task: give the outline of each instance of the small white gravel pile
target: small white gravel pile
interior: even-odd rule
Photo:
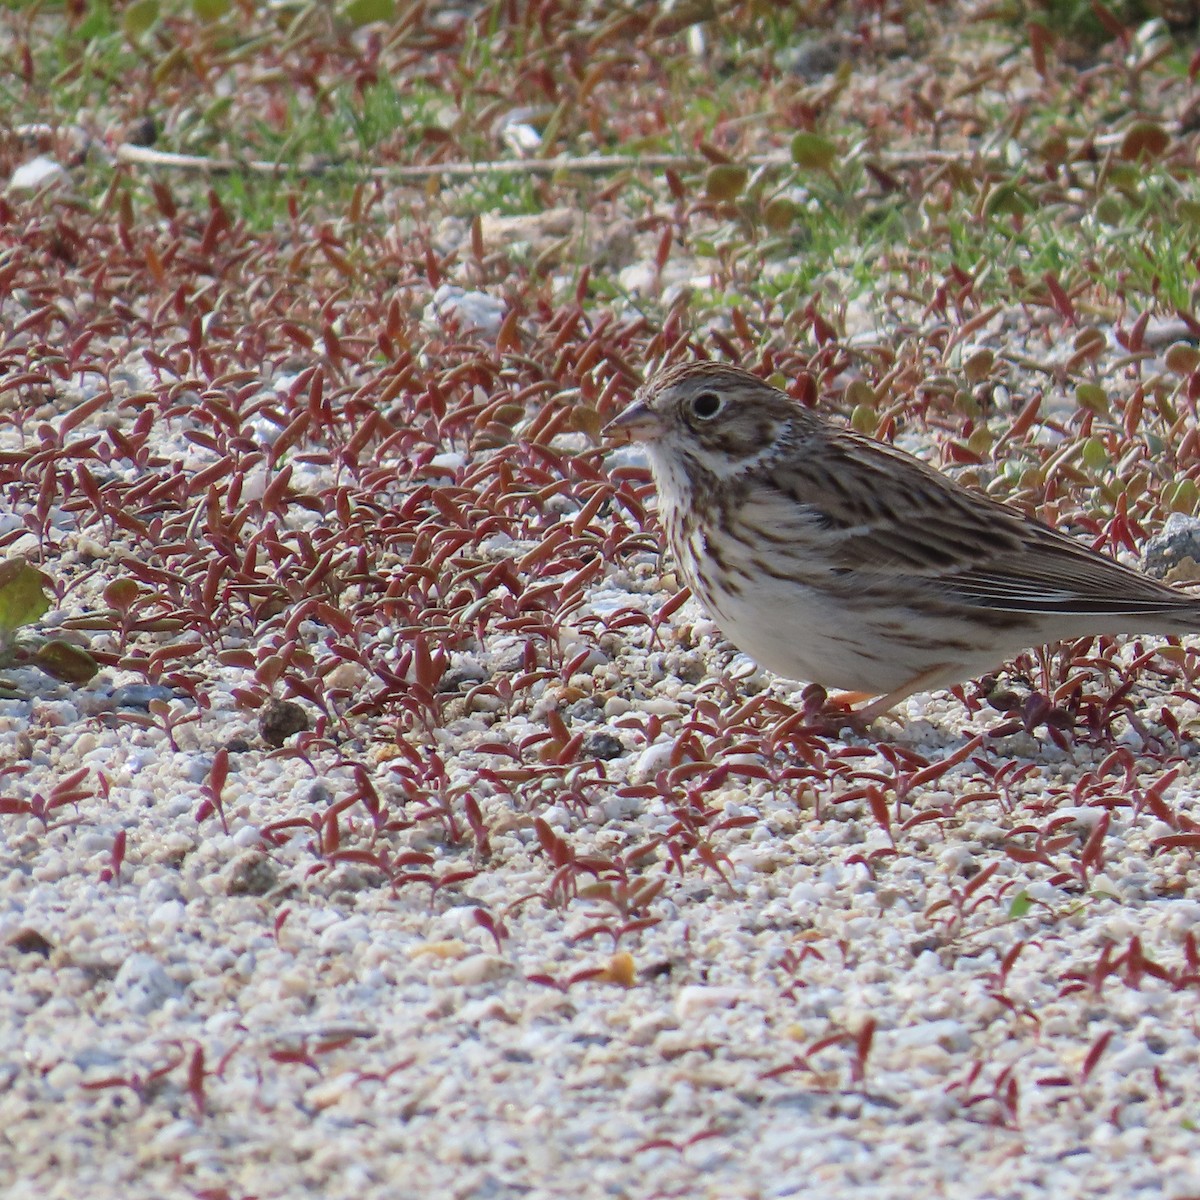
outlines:
[[[562,623],[553,668],[526,661],[526,637],[498,628],[442,664],[440,722],[389,741],[367,717],[329,728],[306,754],[271,753],[237,696],[249,673],[206,648],[197,655],[207,710],[136,675],[108,673],[77,689],[17,670],[0,705],[0,1189],[6,1198],[211,1196],[436,1197],[1183,1197],[1200,1195],[1198,1037],[1196,708],[1145,667],[1131,696],[1140,727],[1118,719],[1111,740],[1057,747],[1044,728],[977,740],[1004,718],[944,695],[915,697],[874,735],[772,741],[771,730],[804,704],[800,693],[730,653],[693,602],[654,631],[647,623],[677,585],[650,548],[605,564]],[[55,569],[67,575],[105,550],[64,515]],[[398,673],[413,641],[400,626],[383,628],[369,653]],[[484,566],[522,559],[535,543],[494,532],[478,548]],[[425,479],[454,480],[472,465],[461,451],[424,460]],[[363,665],[345,660],[326,679],[354,698],[371,682]],[[326,653],[329,629],[313,617],[294,632],[315,655]],[[48,621],[103,604],[83,586]],[[551,511],[569,527],[582,504],[560,493]],[[72,800],[53,808],[55,788],[85,768]],[[163,453],[202,456],[176,429]],[[225,650],[258,652],[253,638],[231,635]],[[306,532],[320,523],[303,508],[288,517]],[[1182,728],[1178,741],[1158,720],[1166,706]],[[229,776],[216,797],[211,782],[226,755]]]
[[[434,871],[477,868],[479,875],[436,895],[417,882],[391,895],[368,868],[352,863],[317,871],[310,830],[294,829],[264,849],[263,828],[298,811],[322,812],[351,789],[352,775],[327,754],[316,777],[298,758],[268,758],[230,697],[176,735],[84,715],[101,685],[0,704],[0,735],[11,767],[6,793],[27,798],[82,763],[91,771],[90,796],[41,820],[5,813],[0,894],[4,1021],[0,1024],[0,1174],[7,1196],[319,1195],[324,1196],[966,1196],[1101,1195],[1182,1197],[1198,1193],[1196,985],[1117,973],[1096,988],[1082,982],[1106,950],[1115,958],[1137,937],[1146,959],[1185,974],[1185,941],[1200,915],[1190,854],[1152,855],[1153,820],[1113,807],[1102,873],[1090,896],[1047,885],[1045,871],[993,855],[996,842],[1017,823],[997,800],[970,801],[980,781],[969,769],[945,775],[907,811],[961,807],[961,816],[915,828],[871,873],[862,860],[890,844],[865,805],[815,791],[733,779],[705,802],[754,822],[713,837],[728,883],[693,861],[647,910],[659,923],[618,940],[588,929],[621,924],[610,905],[580,897],[557,909],[540,901],[552,873],[532,831],[535,816],[556,827],[578,855],[612,855],[672,829],[671,803],[543,805],[521,812],[489,802],[491,858],[433,839]],[[719,644],[700,641],[701,689],[685,682],[697,650],[622,653],[620,691],[648,698],[621,713],[661,713],[662,740],[637,750],[622,724],[594,708],[592,722],[623,748],[604,764],[611,781],[654,778],[694,696],[712,693]],[[916,699],[894,740],[937,760],[977,727],[952,700]],[[1105,757],[1078,746],[1072,758],[1022,735],[1002,751],[1037,765],[1020,791],[1070,787]],[[223,799],[228,834],[215,816],[196,822],[215,748],[242,737]],[[962,893],[982,856],[1003,865],[976,901],[1009,884],[997,901],[928,915],[934,902]],[[449,769],[484,793],[468,721],[441,742]],[[1167,798],[1194,812],[1191,755]],[[1087,806],[1060,811],[1083,838],[1101,810]],[[508,926],[501,950],[473,915],[481,907]],[[524,719],[487,728],[487,742],[525,737]],[[127,846],[118,877],[102,882],[120,832]],[[602,611],[621,588],[614,573],[591,600]],[[874,1034],[862,1065],[854,1042],[873,1021]],[[1019,918],[1007,914],[1018,891],[1033,903]]]

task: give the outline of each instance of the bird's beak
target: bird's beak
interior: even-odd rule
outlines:
[[[642,401],[634,401],[617,417],[608,423],[602,431],[602,436],[620,444],[632,442],[646,442],[655,440],[666,432],[666,427],[660,416],[654,412]]]

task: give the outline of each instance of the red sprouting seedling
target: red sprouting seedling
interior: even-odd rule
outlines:
[[[1191,832],[1187,833],[1170,835],[1154,839],[1151,843],[1152,851],[1156,853],[1163,851],[1178,849],[1200,850],[1200,832]]]
[[[1132,792],[1134,799],[1133,813],[1135,818],[1140,815],[1142,809],[1146,808],[1157,818],[1173,828],[1182,831],[1192,830],[1195,826],[1191,819],[1171,808],[1163,798],[1163,794],[1179,775],[1179,768],[1174,768],[1165,772],[1146,790],[1133,789],[1134,768],[1131,761],[1127,767],[1125,780],[1120,790]]]
[[[727,865],[731,870],[733,865],[729,856],[717,851],[707,840],[696,843],[693,851],[695,855],[705,867],[712,869],[732,892],[736,891],[732,879],[724,872]]]
[[[149,701],[148,709],[150,716],[164,732],[173,751],[178,752],[179,746],[175,737],[176,730],[183,726],[201,721],[203,713],[198,707],[185,714],[182,705],[156,698]]]
[[[126,1075],[115,1075],[96,1080],[85,1081],[80,1085],[86,1090],[100,1090],[115,1087],[126,1087],[133,1091],[143,1102],[156,1091],[159,1081],[176,1069],[185,1060],[186,1054],[181,1043],[172,1041],[168,1044],[170,1051],[167,1062],[146,1073],[134,1071]]]
[[[974,898],[998,871],[1001,864],[997,861],[991,863],[976,874],[961,888],[951,887],[949,897],[938,901],[928,907],[925,914],[928,919],[947,907],[953,910],[948,922],[951,925],[960,925],[968,916],[985,903],[999,903],[1006,891],[1015,885],[1013,881],[1006,882],[994,893]]]
[[[409,1057],[398,1061],[380,1071],[374,1071],[356,1070],[353,1074],[355,1083],[373,1082],[384,1083],[394,1074],[413,1065],[416,1060],[416,1057]]]
[[[487,827],[484,821],[479,804],[471,793],[467,793],[464,798],[464,807],[468,824],[474,837],[476,850],[481,857],[488,858],[491,854],[491,847]]]
[[[569,940],[571,944],[576,944],[599,935],[606,935],[611,938],[614,951],[617,947],[621,939],[630,934],[640,932],[656,926],[662,922],[660,917],[648,917],[617,923],[599,923],[589,927],[572,936]]]
[[[142,591],[136,581],[127,577],[123,577],[112,581],[104,588],[103,597],[108,606],[119,616],[118,633],[118,641],[122,650],[126,649],[134,618],[134,607]]]
[[[494,916],[482,908],[475,908],[472,915],[475,923],[491,935],[495,943],[497,954],[503,954],[502,942],[510,936],[509,931],[502,919]]]
[[[267,1056],[274,1062],[282,1065],[289,1064],[299,1064],[311,1068],[318,1076],[322,1073],[306,1046],[293,1048],[282,1048],[269,1051]]]
[[[789,984],[779,993],[785,998],[795,1000],[798,989],[804,988],[809,985],[798,977],[800,967],[805,960],[811,957],[820,962],[824,962],[824,957],[812,944],[805,944],[797,951],[787,948],[780,957],[779,965],[790,977]]]
[[[547,904],[551,907],[561,907],[574,898],[578,890],[577,877],[584,872],[599,878],[604,871],[613,868],[612,860],[594,856],[578,856],[572,847],[539,817],[535,822],[535,830],[541,848],[556,867],[544,895]]]
[[[887,804],[880,789],[875,786],[869,786],[863,790],[874,818],[877,824],[887,837],[891,845],[892,852],[896,853],[896,845],[891,826],[891,815]]]
[[[710,1128],[695,1134],[680,1142],[665,1138],[656,1138],[641,1144],[633,1149],[635,1154],[657,1149],[667,1149],[672,1150],[681,1155],[690,1147],[706,1140],[724,1135],[726,1131],[718,1128]]]
[[[1106,1030],[1098,1036],[1088,1050],[1077,1079],[1066,1073],[1062,1073],[1040,1076],[1035,1081],[1038,1087],[1071,1089],[1078,1092],[1085,1084],[1106,1050],[1114,1035],[1114,1030]],[[1060,1101],[1067,1099],[1067,1095],[1060,1095],[1054,1098]]]
[[[1110,820],[1110,813],[1105,811],[1085,843],[1075,870],[1085,890],[1090,889],[1090,876],[1103,870],[1103,842],[1109,828]]]
[[[430,820],[437,820],[442,822],[447,840],[453,845],[460,845],[464,840],[463,831],[451,806],[442,796],[424,793],[425,804],[411,812],[411,819],[413,823]]]
[[[80,800],[88,798],[91,793],[77,787],[88,774],[88,768],[80,768],[58,783],[45,795],[38,791],[29,799],[17,797],[0,797],[0,813],[21,813],[30,815],[42,823],[44,829],[58,828],[71,822],[50,822],[50,816],[56,809],[69,805],[77,805]]]
[[[985,735],[977,735],[955,751],[935,763],[922,762],[914,771],[897,767],[896,794],[896,819],[900,818],[900,806],[914,790],[924,787],[939,780],[950,771],[974,756],[984,743]]]
[[[852,1081],[860,1085],[865,1083],[867,1063],[877,1026],[875,1019],[869,1017],[862,1024],[853,1037],[854,1055],[851,1066]]]
[[[561,980],[547,973],[526,975],[526,979],[530,982],[542,986],[549,987],[564,993],[577,983],[589,981],[605,976],[606,972],[604,968],[585,968],[568,975],[565,980]]]
[[[110,853],[110,864],[102,870],[100,876],[100,881],[104,883],[111,882],[119,882],[121,867],[125,856],[126,846],[126,830],[120,830],[114,837],[113,843]]]
[[[953,1082],[946,1087],[947,1093],[960,1092],[960,1103],[970,1111],[978,1109],[983,1112],[986,1123],[995,1127],[1014,1129],[1019,1128],[1019,1086],[1015,1073],[1015,1064],[1008,1064],[999,1070],[991,1087],[983,1086],[977,1089],[976,1085],[983,1074],[984,1062],[976,1060],[970,1067],[965,1079]]]
[[[1080,1071],[1080,1084],[1086,1083],[1112,1039],[1115,1031],[1110,1029],[1100,1034],[1090,1047]]]
[[[1014,845],[1005,846],[1005,854],[1018,863],[1037,863],[1054,870],[1056,865],[1052,856],[1076,841],[1074,834],[1058,834],[1058,830],[1073,823],[1073,817],[1063,816],[1051,821],[1044,831],[1032,825],[1017,826],[1009,833],[1009,838],[1032,833],[1034,837],[1034,846],[1030,848]],[[1077,884],[1076,876],[1064,871],[1056,871],[1048,881],[1052,886],[1063,887]]]
[[[663,626],[690,597],[691,593],[689,589],[683,588],[668,599],[656,609],[650,621],[651,636],[650,643],[651,647],[657,645],[662,646],[661,637],[661,631]]]
[[[1176,986],[1180,988],[1187,986],[1200,986],[1200,951],[1198,951],[1195,936],[1190,929],[1186,934],[1184,943],[1185,961],[1185,969],[1176,976]]]
[[[1106,941],[1102,946],[1100,955],[1096,962],[1089,969],[1069,972],[1063,977],[1068,981],[1059,989],[1059,995],[1064,996],[1090,988],[1094,997],[1100,997],[1106,977],[1119,971],[1119,962],[1114,961],[1112,953],[1113,948],[1112,943]]]
[[[1144,977],[1148,976],[1168,982],[1172,980],[1171,972],[1147,957],[1143,951],[1140,938],[1135,935],[1131,940],[1126,952],[1115,961],[1114,968],[1124,968],[1126,985],[1134,989],[1140,989]]]
[[[462,869],[447,872],[430,880],[430,892],[429,907],[432,912],[437,893],[443,888],[457,885],[477,876],[478,872],[472,869]]]
[[[195,818],[198,823],[204,822],[215,811],[219,816],[223,831],[228,834],[229,830],[223,807],[222,794],[228,774],[229,764],[228,750],[222,748],[216,752],[208,778],[202,786],[203,799],[197,810]]]
[[[611,937],[615,949],[623,937],[655,926],[661,922],[661,917],[638,916],[664,890],[666,879],[660,878],[632,883],[628,878],[598,880],[579,889],[580,898],[610,904],[624,919],[619,922],[601,921],[570,937],[571,944],[575,944],[602,934]],[[615,870],[623,871],[627,863],[619,861],[614,863]],[[603,913],[590,913],[591,917],[604,917]]]
[[[867,1017],[855,1033],[843,1030],[832,1033],[815,1041],[789,1062],[763,1073],[762,1078],[766,1079],[777,1078],[794,1070],[815,1071],[812,1060],[823,1051],[832,1047],[849,1045],[853,1051],[850,1067],[851,1082],[858,1085],[865,1083],[867,1064],[877,1026],[876,1020],[872,1017]]]
[[[187,1090],[192,1099],[196,1109],[198,1117],[204,1118],[206,1108],[204,1086],[205,1073],[204,1064],[205,1057],[202,1046],[196,1046],[193,1051],[188,1063],[187,1076]]]
[[[1031,943],[1024,940],[1018,940],[1006,951],[997,969],[987,980],[989,994],[998,999],[1004,996],[1004,992],[1008,976],[1020,955],[1028,945],[1038,945],[1038,943]]]

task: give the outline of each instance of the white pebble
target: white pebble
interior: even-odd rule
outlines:
[[[675,1003],[676,1014],[680,1021],[688,1021],[713,1010],[731,1008],[743,998],[743,993],[739,988],[718,986],[688,985],[680,989],[676,996]]]
[[[169,999],[179,993],[180,989],[170,978],[159,961],[147,953],[134,953],[125,959],[113,982],[113,996],[127,1011],[140,1015],[145,1015],[160,1007]]]
[[[11,175],[9,181],[9,188],[14,191],[32,191],[65,176],[65,169],[60,163],[46,156],[38,156],[18,166]]]

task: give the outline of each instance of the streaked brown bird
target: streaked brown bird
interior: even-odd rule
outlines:
[[[782,676],[850,690],[849,701],[878,696],[856,714],[868,722],[914,693],[938,689],[984,673],[1023,649],[1058,640],[1117,633],[1181,634],[1200,630],[1200,600],[1139,573],[1061,533],[960,485],[907,453],[827,422],[747,371],[714,362],[669,367],[644,384],[629,407],[606,427],[606,436],[644,444],[657,488],[660,518],[683,576],[730,641],[765,667]]]

